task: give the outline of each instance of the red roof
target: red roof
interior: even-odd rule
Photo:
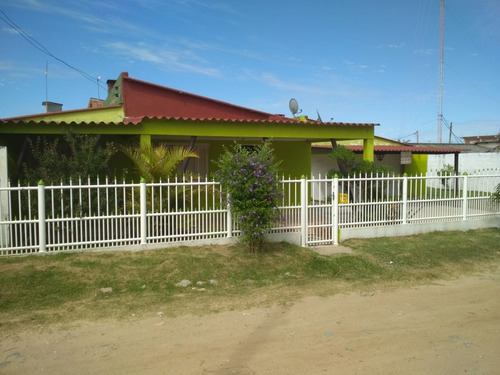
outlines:
[[[122,82],[123,101],[126,118],[124,122],[138,124],[144,119],[151,119],[155,118],[169,120],[202,121],[215,121],[247,123],[278,123],[322,125],[326,124],[336,126],[377,126],[378,124],[363,123],[359,124],[337,122],[333,123],[325,123],[313,121],[306,122],[296,118],[288,118],[282,115],[268,113],[244,107],[218,100],[166,87],[128,77],[128,73],[122,73]]]
[[[305,126],[371,127],[380,125],[375,123],[358,123],[322,122],[311,120],[304,121],[298,118],[288,118],[282,115],[268,113],[249,108],[159,85],[129,77],[127,72],[122,72],[121,79],[108,81],[109,94],[106,101],[108,105],[103,107],[68,111],[61,111],[65,113],[84,111],[94,111],[117,105],[123,105],[125,116],[122,124],[131,125],[139,124],[146,119],[157,119],[169,121],[184,121],[242,123],[264,123],[287,124]],[[35,116],[53,116],[57,113],[46,113],[42,114],[22,116],[6,119],[0,119],[0,122],[12,121],[18,123],[29,123],[31,118]],[[36,123],[55,123],[53,120],[46,122],[42,120]],[[106,123],[98,122],[99,125],[113,125]],[[122,98],[122,102],[118,101]]]

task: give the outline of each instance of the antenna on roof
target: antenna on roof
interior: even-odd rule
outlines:
[[[100,100],[100,96],[99,87],[101,78],[99,75],[97,78],[97,92],[98,100]]]
[[[316,109],[318,118],[317,119],[318,122],[322,123],[323,122],[318,110],[319,109]]]
[[[295,117],[296,114],[302,112],[302,110],[299,111],[299,107],[298,103],[296,99],[292,98],[289,102],[289,108],[293,116]]]
[[[46,112],[48,112],[48,61],[46,61],[45,78],[46,91],[45,106]]]

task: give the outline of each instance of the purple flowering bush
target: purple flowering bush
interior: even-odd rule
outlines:
[[[249,248],[252,253],[259,250],[264,242],[265,235],[278,218],[277,207],[281,195],[277,178],[279,162],[275,161],[271,142],[267,140],[260,146],[251,148],[235,143],[231,149],[224,147],[224,151],[217,162],[218,169],[217,178],[221,183],[223,190],[227,195],[231,209],[239,223],[242,234],[241,239]]]

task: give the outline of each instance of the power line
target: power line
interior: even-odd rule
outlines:
[[[448,122],[443,116],[443,122],[448,129],[451,136],[452,135],[454,137],[458,144],[459,143],[464,143],[463,139],[462,138],[457,136],[452,130],[452,127],[451,122],[449,125]]]
[[[65,65],[71,69],[77,72],[85,78],[94,83],[96,83],[100,86],[105,89],[105,87],[99,84],[99,80],[87,73],[80,69],[75,67],[64,60],[56,56],[51,52],[42,44],[32,37],[27,33],[20,27],[1,9],[0,12],[3,16],[0,15],[0,19],[5,23],[12,28],[31,45],[43,53],[49,56]]]
[[[416,135],[417,139],[418,139],[418,131],[417,131],[415,132],[414,132],[410,134],[403,136],[399,137],[398,140],[399,141],[403,140],[408,137]],[[418,140],[416,141],[418,142]]]

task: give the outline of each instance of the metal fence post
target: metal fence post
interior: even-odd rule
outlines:
[[[140,229],[141,245],[147,244],[147,194],[146,183],[145,179],[141,179],[140,186]]]
[[[301,181],[301,237],[301,246],[306,248],[307,244],[307,239],[308,235],[307,230],[307,223],[308,197],[307,188],[308,186],[306,178],[302,178]]]
[[[45,195],[45,187],[44,183],[41,179],[38,183],[38,223],[39,245],[39,252],[46,252],[46,228]]]
[[[408,202],[408,196],[407,198],[408,192],[408,177],[406,173],[403,176],[402,198],[402,224],[407,224]]]
[[[230,198],[228,193],[227,200],[227,214],[226,218],[227,226],[227,237],[229,238],[233,236],[233,230],[232,213],[231,211]]]
[[[463,194],[462,210],[463,220],[467,220],[467,205],[468,191],[467,180],[468,182],[468,177],[467,173],[464,173],[463,180],[462,194]],[[458,182],[458,178],[457,176],[457,180]]]
[[[335,176],[333,180],[333,188],[332,199],[333,203],[332,208],[332,215],[333,215],[332,219],[333,241],[334,245],[338,245],[339,243],[339,229],[338,225],[339,219],[339,207],[338,184],[338,178],[335,174]]]

